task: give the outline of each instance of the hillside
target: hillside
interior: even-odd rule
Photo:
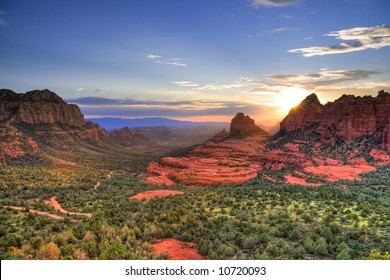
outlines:
[[[160,154],[168,152],[173,149],[150,147],[145,147],[145,150],[132,148],[140,145],[151,144],[149,140],[137,130],[131,133],[131,139],[127,139],[125,133],[111,134],[97,124],[90,121],[86,121],[78,106],[64,102],[57,94],[48,90],[36,90],[19,94],[9,90],[1,89],[0,97],[0,165],[29,164],[54,166],[59,165],[72,166],[81,164],[85,166],[93,165],[105,169],[110,169],[116,166],[121,166],[126,162],[136,170],[142,170],[150,159],[155,158]]]

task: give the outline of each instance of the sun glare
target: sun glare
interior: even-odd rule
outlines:
[[[294,87],[290,88],[282,89],[281,94],[276,103],[276,104],[280,109],[283,113],[287,114],[291,108],[292,108],[298,105],[308,94],[310,93],[305,90],[301,88],[296,88]]]

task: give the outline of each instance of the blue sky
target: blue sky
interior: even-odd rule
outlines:
[[[78,103],[86,116],[154,117],[154,116],[196,120],[230,120],[239,110],[254,117],[258,122],[282,118],[288,110],[311,92],[315,92],[323,103],[334,100],[343,94],[374,95],[381,89],[390,91],[390,27],[389,18],[390,2],[385,0],[348,0],[328,1],[294,0],[169,0],[93,1],[1,0],[0,5],[0,86],[19,92],[48,88],[66,99]],[[77,100],[83,96],[92,98]]]

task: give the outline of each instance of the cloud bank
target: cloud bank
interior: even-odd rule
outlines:
[[[151,101],[127,99],[114,99],[98,97],[82,97],[77,99],[65,100],[68,102],[79,106],[83,114],[87,117],[119,117],[126,118],[149,117],[186,118],[208,116],[226,116],[228,120],[238,112],[243,111],[253,116],[258,114],[271,112],[272,108],[244,102],[226,102],[204,101],[181,101],[175,102],[155,101]]]
[[[337,70],[323,69],[317,73],[290,74],[278,75],[268,75],[258,78],[242,78],[239,82],[250,85],[257,85],[262,87],[252,89],[252,92],[265,92],[269,91],[271,92],[281,87],[296,87],[311,91],[326,87],[336,87],[342,84],[348,86],[354,83],[361,82],[375,75],[381,74],[384,72],[377,70],[365,70],[359,69]]]
[[[301,53],[305,57],[320,56],[324,55],[333,54],[347,53],[369,49],[379,49],[390,45],[390,26],[381,25],[383,26],[367,27],[358,27],[344,30],[334,31],[328,34],[325,34],[325,36],[335,37],[336,39],[344,41],[338,45],[334,46],[328,46],[322,47],[318,46],[305,48],[301,48],[288,50],[288,52],[293,53]]]

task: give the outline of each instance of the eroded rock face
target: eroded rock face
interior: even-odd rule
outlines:
[[[381,90],[376,97],[368,96],[360,97],[356,97],[352,95],[344,95],[333,102],[321,105],[316,95],[312,94],[305,98],[298,106],[294,107],[280,124],[281,130],[290,131],[306,127],[311,124],[315,123],[319,123],[318,131],[321,135],[322,140],[326,141],[336,137],[340,137],[345,140],[351,140],[364,134],[371,135],[376,134],[376,138],[381,140],[386,147],[390,149],[390,94]]]
[[[81,127],[85,124],[83,115],[77,105],[69,104],[65,103],[58,95],[46,89],[47,90],[38,90],[30,91],[24,94],[18,94],[10,90],[0,90],[0,122],[5,122],[9,124],[27,124],[32,125],[51,124]]]
[[[233,135],[242,135],[249,134],[265,132],[257,126],[255,125],[255,121],[248,116],[245,116],[243,113],[239,112],[241,113],[237,113],[235,117],[231,120],[230,130],[230,134]]]
[[[77,140],[97,141],[102,137],[108,137],[106,131],[93,122],[84,122],[84,117],[77,105],[68,104],[61,99],[57,94],[48,90],[36,90],[27,92],[23,94],[19,94],[7,89],[0,89],[0,164],[6,164],[6,159],[15,157],[26,156],[34,156],[40,149],[40,144],[47,144],[62,149],[67,149]]]
[[[313,123],[320,122],[321,118],[322,108],[323,107],[317,97],[314,93],[305,98],[299,105],[291,109],[289,113],[280,124],[281,130],[290,131],[301,128],[303,128]]]

